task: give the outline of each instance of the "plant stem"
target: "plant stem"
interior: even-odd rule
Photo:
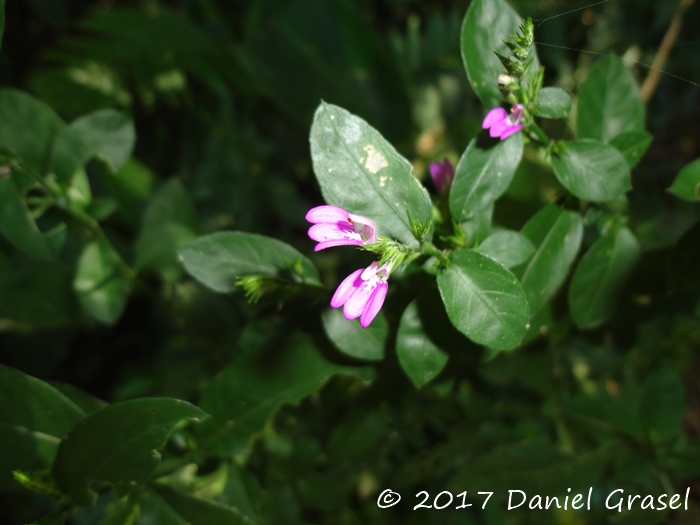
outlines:
[[[683,16],[686,10],[693,4],[695,0],[680,0],[669,26],[656,55],[650,67],[650,70],[641,88],[641,98],[645,103],[649,101],[655,90],[660,80],[660,75],[672,48],[680,32],[683,21]]]

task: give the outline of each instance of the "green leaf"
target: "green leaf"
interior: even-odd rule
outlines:
[[[196,236],[195,231],[197,224],[196,213],[190,198],[181,182],[177,179],[172,179],[161,188],[153,198],[145,212],[140,232],[136,242],[136,268],[153,268],[161,271],[166,281],[173,282],[178,280],[182,271],[182,266],[178,260],[177,251]]]
[[[644,131],[645,109],[636,81],[631,73],[625,66],[620,58],[613,56],[606,56],[597,61],[591,69],[579,92],[577,115],[578,138],[588,138],[606,142],[625,131]]]
[[[488,237],[491,231],[493,218],[494,204],[485,208],[473,211],[473,216],[469,219],[460,223],[459,226],[462,231],[464,239],[466,239],[466,247],[472,248],[477,245]]]
[[[424,331],[420,317],[417,304],[414,299],[408,306],[402,315],[397,334],[396,345],[397,356],[401,366],[416,387],[420,387],[427,383],[437,376],[447,363],[448,355],[432,342]]]
[[[61,439],[80,421],[86,417],[85,412],[52,386],[38,379],[0,364],[0,450],[4,451],[0,457],[0,488],[6,488],[13,485],[12,470],[33,471],[47,468],[52,464]]]
[[[8,149],[19,158],[26,167],[35,172],[41,174],[46,173],[54,141],[65,125],[58,115],[47,105],[21,91],[9,89],[0,89],[0,146]]]
[[[566,117],[571,109],[572,103],[571,97],[567,92],[560,88],[554,87],[544,87],[539,92],[535,111],[535,115],[545,118],[552,119],[558,119]]]
[[[98,525],[135,525],[141,513],[141,505],[133,498],[126,501],[120,500],[107,507],[107,515],[96,524]]]
[[[595,242],[582,258],[574,274],[568,293],[568,298],[571,317],[579,328],[592,328],[601,324],[611,317],[617,305],[621,291],[633,269],[640,253],[639,244],[630,230],[624,227],[612,228]]]
[[[145,208],[152,198],[155,176],[146,166],[131,158],[126,162],[118,173],[113,174],[104,166],[98,164],[96,171],[100,174],[102,183],[106,186],[108,190],[117,200],[119,204],[119,212],[129,224],[136,226],[140,224]]]
[[[369,360],[380,360],[384,358],[385,344],[389,329],[388,324],[383,314],[379,312],[368,328],[362,328],[358,319],[350,320],[345,319],[342,309],[331,308],[325,311],[322,318],[325,332],[334,345],[344,353],[354,358]]]
[[[535,247],[535,253],[527,264],[520,267],[521,282],[525,291],[533,316],[551,298],[564,281],[580,247],[583,230],[581,218],[579,213],[562,209],[555,205],[551,204],[541,210],[526,223],[521,232],[530,240]]]
[[[652,135],[645,131],[629,131],[618,134],[607,142],[617,149],[623,156],[628,163],[631,170],[639,162],[651,143],[653,139]]]
[[[698,272],[698,262],[700,259],[700,221],[698,221],[687,230],[676,243],[673,247],[667,261],[666,274],[668,285],[670,291],[682,291],[700,288],[700,272]]]
[[[685,391],[683,383],[677,372],[667,369],[652,373],[645,381],[642,387],[640,399],[640,413],[642,428],[653,435],[659,437],[679,432],[683,422],[685,413]]]
[[[425,221],[431,217],[431,202],[427,192],[411,173],[411,164],[403,157],[373,128],[363,120],[339,107],[322,103],[315,113],[310,135],[311,150],[314,170],[326,202],[371,219],[376,223],[379,233],[415,247],[419,245],[411,232],[407,210],[415,221]]]
[[[507,72],[495,52],[508,56],[511,54],[503,40],[508,40],[511,34],[515,34],[523,20],[505,0],[475,0],[470,3],[462,25],[460,44],[462,57],[470,84],[481,101],[488,108],[497,107],[503,98],[498,88],[497,80],[499,75]],[[535,58],[532,71],[536,71],[539,67],[534,47],[531,54]]]
[[[700,198],[700,157],[682,168],[667,191],[684,200],[691,202],[697,202]]]
[[[495,232],[487,238],[478,246],[478,251],[497,261],[506,267],[509,268],[522,264],[534,253],[535,249],[533,245],[528,238],[518,232],[507,230],[501,230]]]
[[[97,320],[109,324],[115,323],[121,315],[125,307],[129,292],[130,283],[128,278],[125,274],[126,270],[118,254],[104,241],[94,241],[85,246],[79,259],[73,285],[83,309]]]
[[[178,491],[166,485],[155,483],[151,487],[158,496],[182,519],[182,523],[189,523],[199,525],[255,525],[260,522],[255,521],[237,509],[213,501],[197,498]]]
[[[207,417],[201,409],[184,401],[170,398],[142,398],[116,403],[88,417],[78,424],[60,444],[53,468],[53,473],[59,488],[82,504],[90,504],[93,499],[89,486],[91,482],[104,482],[113,485],[119,497],[131,492],[148,479],[160,462],[158,449],[162,448],[173,429],[183,420]]]
[[[206,449],[221,455],[245,453],[253,436],[261,431],[272,414],[284,403],[297,403],[306,396],[316,391],[332,374],[344,371],[352,373],[353,369],[332,364],[322,357],[308,338],[298,336],[289,338],[283,347],[274,349],[274,354],[244,356],[231,363],[202,393],[201,407],[213,417],[202,426],[203,442]]]
[[[626,160],[618,150],[612,146],[591,140],[574,140],[559,143],[562,147],[560,151],[552,156],[552,161],[555,175],[565,188],[579,198],[595,202],[603,202],[613,200],[622,195],[631,188],[631,177],[630,168]]]
[[[530,310],[525,293],[515,276],[503,266],[486,256],[474,251],[458,250],[450,253],[450,266],[438,276],[437,282],[448,316],[456,328],[475,342],[501,350],[516,348],[526,333],[530,314]]]
[[[275,239],[259,235],[241,232],[219,232],[195,239],[180,250],[179,255],[187,271],[204,285],[218,292],[224,293],[236,290],[236,278],[247,275],[260,274],[292,283],[309,283],[315,285],[320,284],[318,274],[313,264],[306,257],[290,246]]]
[[[517,133],[504,141],[500,141],[495,145],[487,149],[480,147],[477,143],[478,137],[472,140],[462,156],[455,170],[455,177],[449,195],[450,212],[455,219],[460,222],[471,217],[479,210],[486,208],[498,199],[506,190],[511,181],[522,156],[524,147],[522,133]]]
[[[0,177],[0,231],[12,244],[25,253],[38,259],[47,260],[56,260],[56,248],[60,248],[60,243],[56,246],[50,241],[51,233],[58,233],[59,229],[44,235],[37,226],[27,206],[23,195],[17,185],[19,170],[15,168],[9,176]]]
[[[64,262],[45,262],[21,256],[15,256],[9,265],[0,272],[0,317],[19,323],[23,323],[36,328],[56,328],[77,320],[79,309],[72,285],[75,270],[73,264]]]
[[[124,114],[111,110],[100,110],[79,118],[63,129],[56,139],[52,157],[52,170],[60,184],[68,184],[76,172],[86,164],[93,157],[98,156],[104,160],[116,173],[130,157],[136,138],[133,122]]]

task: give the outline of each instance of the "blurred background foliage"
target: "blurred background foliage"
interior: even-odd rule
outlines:
[[[97,109],[119,109],[134,118],[137,139],[133,156],[114,177],[98,160],[88,163],[87,173],[104,231],[123,259],[138,271],[124,306],[106,325],[87,315],[72,290],[80,249],[68,243],[63,263],[30,260],[0,238],[0,362],[72,391],[74,386],[108,403],[143,396],[170,396],[199,403],[202,392],[228,363],[246,354],[276,351],[297,331],[307,332],[331,363],[361,364],[340,353],[325,335],[319,318],[326,300],[299,308],[308,298],[298,297],[281,306],[265,301],[251,307],[241,294],[217,295],[185,276],[175,251],[195,236],[227,228],[265,234],[312,254],[304,214],[323,200],[312,172],[307,138],[314,109],[321,100],[341,106],[369,122],[414,163],[414,173],[429,186],[428,163],[446,157],[456,162],[469,140],[477,134],[485,111],[469,88],[459,51],[459,31],[468,0],[172,0],[10,0],[0,62],[0,85],[30,91],[68,121]],[[371,387],[354,377],[336,377],[298,406],[283,406],[256,442],[245,467],[214,457],[195,472],[180,472],[175,486],[188,493],[264,510],[267,523],[349,524],[354,523],[608,523],[601,500],[591,512],[506,512],[502,502],[481,511],[411,511],[415,492],[521,490],[545,495],[594,488],[603,494],[619,487],[641,494],[692,490],[691,511],[674,515],[659,513],[615,517],[610,523],[700,523],[700,381],[697,292],[669,293],[663,265],[675,241],[700,215],[697,208],[664,192],[680,169],[700,153],[699,5],[688,10],[681,35],[665,67],[673,76],[665,74],[647,109],[647,127],[655,139],[633,175],[634,190],[629,196],[630,225],[643,247],[643,256],[617,316],[598,329],[580,333],[569,321],[562,293],[536,325],[529,345],[487,361],[482,350],[451,328],[445,317],[426,329],[449,355],[448,365],[434,381],[417,391],[398,365],[391,335]],[[520,0],[511,2],[520,14],[535,19],[539,58],[546,69],[546,83],[576,93],[598,53],[621,55],[641,82],[670,21],[676,4],[670,0],[615,0],[591,6],[581,0]],[[495,222],[517,230],[556,192],[557,182],[539,158],[526,157],[505,197],[495,206]],[[51,508],[49,500],[7,483],[0,494],[1,523],[27,523]],[[435,309],[436,291],[418,277],[399,282],[384,312],[394,330],[406,305],[421,289],[418,308]],[[327,286],[369,260],[363,252],[348,251],[312,255]],[[69,521],[76,525],[96,523],[111,500],[103,496],[96,507],[78,512]],[[402,493],[406,503],[389,511],[376,508],[376,496],[386,487]],[[145,500],[139,523],[164,523],[157,500]],[[566,135],[565,121],[550,121],[551,133]]]

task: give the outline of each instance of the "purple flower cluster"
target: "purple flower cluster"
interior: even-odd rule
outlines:
[[[335,308],[344,307],[344,316],[349,320],[359,317],[361,326],[367,328],[379,311],[387,294],[390,269],[386,266],[381,267],[374,261],[369,267],[357,270],[344,279],[332,297],[331,306]],[[306,220],[313,224],[308,231],[309,237],[318,242],[315,251],[331,247],[345,245],[366,245],[376,241],[376,227],[373,221],[365,217],[351,214],[340,207],[325,205],[313,208],[306,214]]]

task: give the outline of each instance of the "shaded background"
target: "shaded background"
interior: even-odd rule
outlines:
[[[276,237],[311,255],[313,243],[306,236],[305,212],[323,202],[311,168],[308,139],[311,117],[321,99],[341,106],[371,123],[414,164],[414,173],[430,187],[427,164],[446,156],[455,161],[479,128],[485,111],[469,88],[459,52],[459,29],[469,1],[366,0],[144,1],[12,0],[7,4],[7,23],[0,61],[0,85],[26,90],[48,103],[67,121],[98,108],[117,108],[133,116],[138,136],[133,161],[110,183],[89,171],[95,194],[116,198],[120,208],[102,225],[127,261],[149,225],[147,209],[166,182],[177,177],[188,191],[188,205],[170,212],[180,217],[191,204],[191,226],[198,235],[231,228]],[[606,420],[650,409],[677,414],[683,423],[680,439],[693,443],[700,429],[700,363],[697,352],[700,336],[695,294],[668,294],[663,273],[667,250],[700,214],[664,191],[684,164],[698,156],[700,139],[700,40],[700,5],[688,10],[684,27],[665,69],[692,82],[664,75],[648,107],[647,125],[655,140],[633,175],[634,190],[630,195],[630,223],[645,252],[622,309],[612,322],[592,332],[577,333],[563,312],[566,298],[557,298],[550,333],[524,348],[481,364],[481,350],[456,334],[446,343],[451,361],[435,383],[417,392],[399,368],[392,350],[378,368],[378,379],[369,390],[346,378],[330,382],[318,397],[277,414],[275,432],[258,441],[249,466],[263,486],[279,496],[279,514],[270,523],[394,523],[373,504],[382,488],[404,486],[408,495],[424,489],[435,495],[466,476],[483,478],[482,491],[509,488],[511,468],[539,473],[543,491],[567,481],[563,473],[520,464],[522,457],[554,457],[554,447],[543,442],[510,458],[495,447],[527,437],[549,435],[561,446],[584,452],[616,441],[606,431],[573,424],[562,436],[560,413],[584,390],[596,387],[609,396],[588,411]],[[295,325],[314,335],[330,359],[344,360],[324,337],[316,311],[247,305],[241,296],[218,296],[186,278],[174,257],[139,275],[122,318],[113,326],[98,325],[82,313],[71,291],[72,267],[47,266],[38,280],[27,268],[6,268],[0,279],[0,362],[36,376],[73,385],[109,402],[144,396],[169,396],[196,401],[204,385],[233,358],[253,345],[276,346]],[[521,16],[536,19],[538,52],[546,71],[546,83],[575,93],[599,52],[650,63],[670,21],[676,2],[649,0],[614,0],[564,15],[588,3],[569,0],[511,1]],[[651,492],[667,482],[694,486],[693,511],[670,518],[678,523],[699,523],[697,481],[700,444],[679,468],[660,462],[657,445],[639,442],[603,472],[587,464],[567,475],[600,487],[628,486]],[[551,173],[527,158],[507,195],[497,203],[496,222],[518,230],[557,188]],[[443,510],[434,516],[446,523],[605,523],[599,515],[451,513]],[[328,287],[366,260],[366,254],[349,252],[313,255]],[[2,523],[21,523],[45,509],[43,499],[20,492],[0,501]],[[664,382],[644,383],[659,368],[682,379],[685,394],[666,405],[655,389]],[[385,312],[392,327],[412,296],[407,284],[392,297]],[[489,451],[484,464],[459,470],[473,455]],[[648,70],[631,61],[629,65],[641,83]],[[72,523],[93,523],[96,516],[84,511]]]

